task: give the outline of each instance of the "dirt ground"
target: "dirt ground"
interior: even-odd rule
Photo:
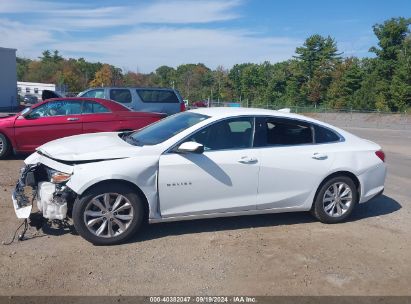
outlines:
[[[150,225],[127,244],[110,247],[96,247],[68,231],[48,231],[48,235],[6,246],[0,244],[0,295],[240,295],[411,295],[411,131],[379,130],[375,129],[347,128],[351,132],[380,143],[386,152],[389,171],[384,195],[358,207],[349,221],[343,224],[329,225],[321,224],[305,213],[294,213],[191,221]],[[10,197],[24,157],[16,157],[0,162],[0,241],[8,241],[20,222],[15,217]],[[28,234],[34,234],[33,228]]]

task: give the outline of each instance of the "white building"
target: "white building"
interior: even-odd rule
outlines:
[[[16,84],[17,80],[16,61],[16,49],[13,49],[0,47],[0,110],[8,111],[17,109],[18,105],[17,92]]]
[[[55,91],[56,87],[55,84],[40,83],[28,82],[17,82],[17,86],[18,94],[23,97],[27,94],[33,95],[38,97],[39,101],[41,98],[43,90],[48,90]]]

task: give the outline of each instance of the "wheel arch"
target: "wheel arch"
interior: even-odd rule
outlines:
[[[86,189],[85,189],[79,197],[81,197],[85,195],[90,191],[96,187],[102,186],[110,184],[111,185],[116,183],[129,186],[129,187],[133,189],[139,197],[143,200],[144,214],[144,220],[148,222],[149,215],[149,211],[150,209],[147,197],[146,196],[142,190],[135,184],[127,180],[121,179],[109,179],[111,180],[106,180],[100,181],[91,185]]]
[[[317,198],[317,196],[322,186],[329,180],[335,177],[340,176],[345,176],[350,178],[354,183],[355,184],[358,195],[358,201],[360,201],[361,197],[361,185],[360,181],[357,176],[353,173],[349,171],[341,170],[342,171],[337,171],[332,173],[323,179],[321,183],[319,184],[317,188],[313,199],[311,208],[313,208],[315,202]]]

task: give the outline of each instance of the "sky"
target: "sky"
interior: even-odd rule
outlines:
[[[185,63],[203,63],[213,69],[220,65],[228,69],[235,64],[249,62],[260,63],[266,61],[277,62],[289,59],[295,54],[295,48],[302,45],[307,37],[314,34],[329,35],[334,38],[340,51],[346,56],[357,56],[362,57],[373,56],[368,51],[370,47],[377,44],[377,40],[372,30],[372,26],[393,17],[411,17],[411,0],[346,0],[342,1],[306,0],[152,0],[117,1],[113,0],[62,1],[23,0],[0,0],[0,47],[17,48],[17,56],[36,59],[44,49],[57,50],[65,57],[78,58],[82,57],[89,61],[109,63],[128,71],[147,73],[162,65],[175,66]]]

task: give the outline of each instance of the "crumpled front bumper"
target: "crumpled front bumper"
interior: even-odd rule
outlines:
[[[18,200],[18,197],[15,190],[12,195],[13,206],[15,211],[16,216],[20,219],[25,219],[29,218],[30,214],[31,214],[32,206],[31,204],[25,205],[20,201],[22,200]]]
[[[43,213],[43,217],[52,220],[64,220],[67,216],[67,203],[69,199],[73,197],[73,191],[63,184],[53,184],[48,179],[42,178],[38,178],[38,169],[43,169],[41,164],[36,164],[34,165],[27,165],[21,169],[19,180],[12,195],[12,199],[13,205],[17,218],[26,219],[31,215],[33,201],[36,201],[38,210]],[[31,199],[25,192],[26,188],[31,186],[32,190]]]
[[[32,204],[29,199],[24,192],[24,188],[26,187],[27,181],[27,176],[29,172],[33,172],[38,165],[28,165],[20,169],[20,176],[15,188],[12,194],[12,199],[13,205],[17,218],[21,219],[25,219],[29,217],[32,209]]]

